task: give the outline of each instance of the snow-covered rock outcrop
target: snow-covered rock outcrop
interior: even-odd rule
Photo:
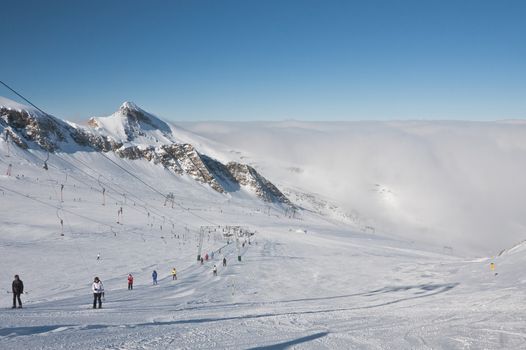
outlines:
[[[174,135],[174,127],[130,102],[123,103],[118,111],[107,117],[90,117],[86,127],[67,122],[29,107],[1,98],[0,103],[0,129],[6,139],[23,148],[41,148],[49,152],[73,152],[81,150],[101,152],[113,152],[122,158],[133,160],[143,159],[162,166],[180,175],[186,174],[198,182],[209,185],[213,189],[221,193],[234,192],[242,187],[246,188],[264,201],[291,205],[290,201],[269,181],[248,165],[232,162],[225,165],[217,160],[198,152],[192,144],[179,142]]]
[[[291,204],[285,195],[277,189],[277,187],[262,176],[252,167],[248,165],[235,162],[229,162],[226,166],[229,171],[237,182],[243,186],[246,186],[253,189],[258,196],[268,202],[280,202],[288,204]]]

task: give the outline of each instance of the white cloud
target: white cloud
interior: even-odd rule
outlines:
[[[218,141],[249,153],[248,161],[255,161],[269,178],[328,195],[348,210],[356,210],[374,222],[382,231],[415,239],[435,242],[490,255],[525,238],[526,221],[524,200],[526,194],[526,125],[522,123],[432,122],[382,122],[308,123],[296,122],[268,123],[217,123],[217,129],[208,124],[206,130],[198,123],[184,125]],[[290,166],[301,168],[302,172],[290,172]],[[376,184],[390,192],[378,193]]]

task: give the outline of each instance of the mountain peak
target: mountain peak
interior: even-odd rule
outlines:
[[[142,109],[137,106],[134,102],[129,101],[125,101],[120,107],[119,110],[123,112],[132,111],[142,111]]]
[[[118,112],[114,115],[126,118],[126,122],[125,128],[144,131],[153,130],[158,130],[165,133],[171,133],[170,128],[165,122],[161,120],[156,116],[146,111],[139,107],[134,103],[129,101],[125,101],[120,107]]]

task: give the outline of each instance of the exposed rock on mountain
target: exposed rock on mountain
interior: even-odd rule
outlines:
[[[231,162],[226,165],[227,168],[234,178],[240,185],[249,187],[255,190],[255,193],[261,198],[268,202],[279,202],[289,204],[291,204],[287,197],[280,192],[276,186],[263,177],[252,167],[248,165],[235,162]]]
[[[18,145],[27,148],[27,144],[22,140],[33,141],[42,148],[51,152],[58,149],[58,143],[66,140],[64,126],[57,120],[51,116],[45,115],[36,116],[26,110],[14,110],[0,105],[0,116],[5,129],[5,133],[11,136],[13,140],[18,140]]]
[[[3,97],[0,101],[0,129],[7,139],[22,148],[41,148],[49,152],[75,152],[80,150],[102,152],[115,152],[119,157],[132,160],[144,159],[164,167],[180,175],[186,174],[200,183],[207,184],[217,192],[225,193],[238,191],[242,187],[247,188],[264,201],[292,205],[290,201],[269,181],[262,176],[253,168],[244,164],[232,162],[225,165],[209,156],[199,153],[192,144],[178,142],[170,125],[130,102],[125,102],[112,116],[90,118],[87,127],[69,123],[25,106],[14,103],[6,103]]]

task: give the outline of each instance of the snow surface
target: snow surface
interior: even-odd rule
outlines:
[[[2,349],[36,348],[183,349],[262,349],[303,348],[307,349],[452,348],[520,348],[525,346],[526,332],[522,309],[526,279],[524,250],[516,248],[492,260],[496,263],[498,276],[489,270],[489,259],[466,259],[430,250],[418,244],[355,231],[338,221],[305,212],[294,219],[287,217],[277,208],[267,208],[249,196],[226,197],[183,177],[179,177],[143,161],[114,160],[163,192],[173,191],[181,207],[164,206],[163,198],[95,153],[62,154],[50,155],[50,171],[43,171],[37,159],[44,154],[15,150],[8,159],[2,149],[1,166],[13,163],[13,176],[0,176],[2,235],[0,239],[0,279],[7,293],[13,275],[18,272],[25,284],[24,309],[10,310],[11,295],[6,293],[0,303],[0,340]],[[215,251],[215,259],[201,266],[195,262],[197,233],[200,225],[209,224],[193,213],[220,225],[239,224],[252,227],[257,233],[242,251],[242,262],[237,262],[235,244],[227,244],[219,233],[206,234],[204,251]],[[91,310],[90,282],[96,274],[105,282],[106,295],[102,310]],[[126,277],[129,272],[135,275],[135,290],[126,291]],[[52,206],[59,206],[58,215],[65,220],[64,236],[60,236],[57,212]],[[159,285],[151,286],[150,275],[154,268],[160,273]],[[177,266],[179,279],[172,282],[169,271]],[[102,205],[101,185],[107,188],[106,205]],[[116,224],[117,212],[122,205],[124,214],[120,224]],[[219,265],[219,276],[213,277],[211,271],[213,264]],[[64,202],[59,201],[61,183],[65,183]],[[219,262],[224,255],[229,261],[224,269]]]
[[[277,160],[274,168],[265,155],[248,146],[246,151],[222,145],[215,150],[225,158],[248,158],[287,186],[290,199],[305,208],[293,214],[278,206],[268,205],[243,190],[225,196],[187,177],[180,176],[144,160],[133,161],[86,151],[50,154],[48,172],[41,168],[47,153],[17,148],[0,140],[0,220],[2,231],[0,238],[0,296],[0,349],[408,349],[517,349],[526,347],[526,328],[524,320],[526,244],[518,240],[488,257],[466,254],[446,244],[449,237],[436,237],[437,244],[430,244],[413,232],[404,237],[385,230],[362,228],[375,223],[357,213],[348,215],[331,202],[332,192],[317,192],[324,186],[305,187],[312,163],[295,162],[269,148]],[[406,210],[405,193],[399,183],[373,180],[366,189],[384,202]],[[227,225],[242,225],[257,233],[240,248],[241,261],[237,261],[238,248],[221,233]],[[24,309],[11,310],[10,282],[17,273],[25,283]],[[95,275],[103,280],[106,292],[102,310],[92,310],[91,283]],[[324,140],[324,125],[304,126],[280,125],[286,133],[312,134],[312,140]],[[196,260],[200,226],[218,226],[205,232],[203,252],[214,253],[214,259],[201,266]],[[215,142],[179,128],[177,132],[207,148],[219,144],[219,136]],[[127,273],[135,275],[134,291],[126,289]],[[151,285],[151,271],[159,272],[159,285]],[[178,269],[178,280],[172,282],[170,268]],[[174,193],[174,208],[163,196]],[[520,150],[508,140],[506,144],[521,156]],[[13,165],[11,176],[4,175],[9,164]],[[218,266],[218,276],[211,275],[214,263]],[[225,268],[220,264],[223,256],[229,261]],[[291,152],[302,153],[300,148],[289,147]],[[490,270],[490,262],[496,263],[496,271]]]

